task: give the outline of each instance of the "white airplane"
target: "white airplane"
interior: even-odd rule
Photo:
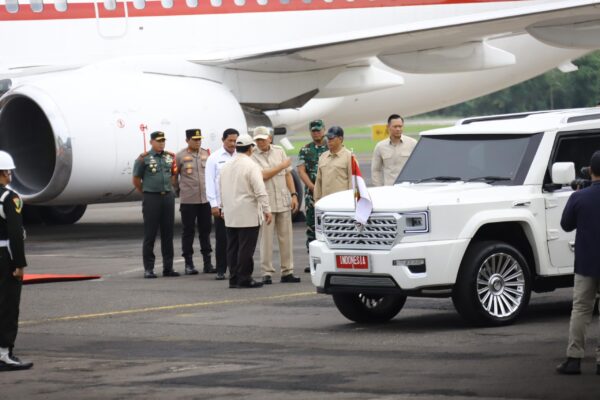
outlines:
[[[12,184],[28,205],[42,205],[44,219],[49,222],[74,222],[83,214],[86,204],[137,200],[131,181],[132,161],[146,148],[150,131],[165,130],[169,149],[176,151],[184,146],[184,129],[201,128],[205,137],[203,146],[218,148],[222,130],[232,126],[243,132],[259,124],[273,126],[277,131],[305,129],[308,119],[323,118],[327,124],[353,125],[379,122],[395,111],[408,116],[456,103],[512,85],[559,65],[565,71],[576,67],[569,61],[600,47],[600,1],[569,0],[151,0],[0,0],[0,148],[12,154],[17,164]]]

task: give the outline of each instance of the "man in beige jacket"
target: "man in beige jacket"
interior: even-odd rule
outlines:
[[[291,173],[291,161],[281,146],[271,144],[272,137],[269,129],[261,125],[254,129],[254,139],[258,148],[252,153],[252,158],[262,170],[263,179],[269,196],[269,203],[273,217],[273,224],[263,225],[260,231],[260,250],[261,268],[263,276],[262,280],[263,284],[272,284],[272,276],[275,272],[273,265],[273,241],[275,234],[279,245],[280,258],[281,283],[298,283],[301,279],[293,275],[293,255],[292,251],[293,243],[291,212],[298,209],[298,198]]]
[[[315,202],[330,194],[345,190],[352,189],[352,153],[343,145],[344,133],[342,128],[338,126],[331,126],[326,134],[328,150],[319,157],[317,176],[315,184],[314,197]]]
[[[251,137],[247,134],[238,136],[236,143],[236,149],[237,155],[222,168],[220,175],[221,208],[224,217],[227,235],[227,257],[230,268],[229,288],[254,288],[261,287],[262,283],[253,280],[252,275],[254,267],[253,256],[257,243],[260,225],[264,222],[270,225],[272,217],[267,194],[260,168],[251,158],[255,145]]]

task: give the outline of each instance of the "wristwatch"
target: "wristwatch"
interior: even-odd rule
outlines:
[[[297,198],[298,194],[296,192],[292,192],[291,195],[292,196],[296,196]]]

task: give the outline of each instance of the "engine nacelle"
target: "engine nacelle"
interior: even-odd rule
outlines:
[[[201,128],[203,137],[202,147],[214,150],[220,147],[222,131],[231,127],[246,133],[247,127],[243,109],[226,86],[209,80],[144,73],[105,71],[90,67],[75,71],[30,77],[13,83],[13,88],[0,98],[0,148],[9,152],[16,162],[12,185],[29,204],[59,205],[124,201],[138,198],[130,181],[134,160],[149,147],[149,133],[158,130],[165,131],[168,150],[175,152],[185,147],[185,129]]]

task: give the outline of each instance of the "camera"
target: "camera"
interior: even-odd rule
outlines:
[[[588,166],[586,167],[582,167],[580,170],[580,174],[581,178],[578,178],[572,181],[570,185],[573,190],[579,190],[587,187],[591,185],[591,180],[590,167]]]

